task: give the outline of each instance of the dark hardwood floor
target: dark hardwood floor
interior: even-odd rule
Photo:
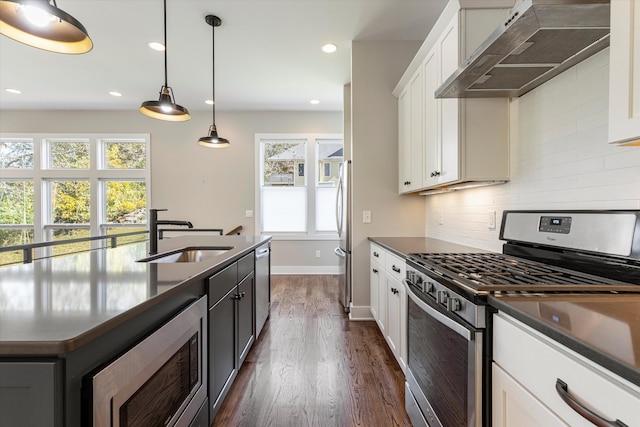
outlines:
[[[248,356],[211,426],[365,426],[369,427],[404,426],[411,425],[404,409],[404,376],[374,321],[349,321],[339,302],[336,276],[272,276],[272,303],[270,317]]]

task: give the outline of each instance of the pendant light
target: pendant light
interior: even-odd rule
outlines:
[[[55,0],[0,0],[0,33],[19,42],[44,50],[58,53],[73,54],[80,54],[88,52],[92,49],[93,45],[84,26],[70,15],[58,8]]]
[[[175,103],[175,99],[172,88],[168,86],[167,79],[167,25],[166,0],[164,1],[164,71],[165,81],[159,93],[159,99],[156,101],[146,101],[141,104],[139,111],[147,116],[157,119],[168,121],[186,121],[190,119],[189,111],[184,107]]]
[[[226,148],[230,146],[230,142],[226,139],[218,136],[215,120],[215,108],[216,104],[215,97],[215,27],[222,25],[219,17],[211,15],[207,15],[205,18],[206,23],[212,26],[212,56],[213,60],[212,79],[212,97],[213,103],[212,107],[213,115],[212,125],[210,126],[208,135],[199,139],[198,144],[205,147],[212,148]]]

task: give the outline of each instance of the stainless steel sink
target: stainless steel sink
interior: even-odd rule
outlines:
[[[188,263],[199,262],[207,260],[223,254],[232,249],[232,246],[205,246],[201,247],[190,247],[169,251],[138,260],[138,262],[157,263]]]

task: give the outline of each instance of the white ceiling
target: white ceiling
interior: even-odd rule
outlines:
[[[168,84],[173,90],[177,102],[192,111],[212,109],[203,102],[212,96],[212,29],[203,18],[210,13],[221,18],[223,24],[215,29],[215,48],[216,110],[274,110],[341,111],[343,86],[350,81],[351,40],[423,40],[448,0],[167,0]],[[142,101],[156,100],[164,79],[163,53],[151,50],[146,44],[151,40],[163,41],[163,0],[57,0],[58,7],[73,16],[85,26],[94,44],[93,51],[80,55],[55,54],[24,45],[0,35],[0,109],[103,109],[120,110],[137,109]],[[320,49],[325,42],[335,42],[339,47],[335,54],[324,54]],[[19,89],[23,94],[17,95],[5,92],[7,88]],[[119,91],[124,95],[118,98],[109,95],[109,91]],[[320,105],[310,105],[310,99],[319,99]]]

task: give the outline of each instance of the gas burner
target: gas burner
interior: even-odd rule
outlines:
[[[591,291],[610,292],[640,292],[640,286],[575,271],[543,263],[495,253],[454,253],[452,254],[410,254],[408,259],[418,265],[418,270],[428,271],[462,284],[478,291],[494,292],[499,291],[523,291],[544,292],[550,291],[573,292]]]

